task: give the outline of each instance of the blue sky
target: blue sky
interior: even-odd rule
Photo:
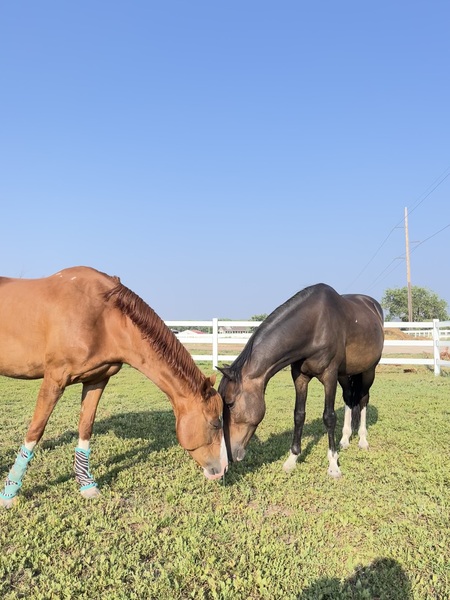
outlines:
[[[241,1],[215,2],[203,0],[65,2],[42,0],[35,2],[3,2],[0,8],[0,201],[1,205],[0,274],[30,278],[49,275],[67,266],[85,264],[119,276],[125,284],[143,297],[164,319],[246,318],[271,311],[305,286],[324,281],[343,293],[362,292],[380,299],[386,288],[406,286],[404,210],[408,206],[412,284],[429,288],[450,304],[450,282],[447,259],[450,235],[450,35],[450,3],[442,1]]]

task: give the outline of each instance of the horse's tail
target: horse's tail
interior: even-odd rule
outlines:
[[[351,408],[352,414],[352,424],[351,422],[352,430],[354,431],[358,430],[360,425],[361,413],[360,401],[362,397],[362,374],[354,375],[348,377],[350,385],[350,393],[347,397],[347,405]]]

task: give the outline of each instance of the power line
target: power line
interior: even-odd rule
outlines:
[[[375,258],[384,245],[387,241],[393,232],[397,227],[398,226],[394,226],[391,230],[387,236],[384,240],[370,259],[363,268],[347,287],[347,289],[351,287],[359,278],[360,277]]]
[[[440,233],[446,229],[450,227],[450,223],[449,223],[441,229],[422,241],[417,243],[411,252],[415,251],[417,248]]]
[[[425,195],[423,199],[418,202],[409,210],[409,214],[410,214],[418,208],[431,194],[433,192],[450,176],[450,167],[448,167],[440,176],[433,181],[424,193],[424,195],[426,191],[432,187],[432,189]],[[444,175],[446,176],[442,178],[442,180],[433,187],[432,186]]]
[[[382,270],[372,283],[368,290],[369,291],[374,288],[377,283],[385,279],[394,271],[401,265],[398,262],[395,267],[388,272],[384,277],[382,277],[392,264],[398,260],[402,260],[406,258],[406,252],[400,256],[393,259],[391,261],[386,268]],[[450,227],[450,223],[445,226],[428,237],[424,240],[416,244],[414,248],[412,248],[411,253],[415,251],[418,247],[422,245],[446,229]]]
[[[396,266],[387,273],[386,272],[392,264],[393,264],[400,260],[404,258],[405,257],[401,256],[393,259],[391,261],[378,275],[373,282],[371,286],[369,286],[367,291],[371,291],[379,281],[383,281],[385,279],[394,271],[400,266],[400,263],[398,262],[397,263]],[[382,276],[386,273],[384,277]]]
[[[442,172],[417,199],[409,213],[410,214],[416,210],[450,175],[450,166]],[[399,228],[400,225],[404,223],[405,219],[404,216],[389,232],[386,237],[369,260],[347,287],[347,289],[351,287],[358,280],[375,258],[393,233],[395,229]],[[440,230],[416,246],[414,250],[420,245],[433,237],[443,230]],[[397,259],[393,259],[389,265],[382,271],[382,273],[389,268],[390,265]],[[381,275],[379,275],[368,290],[372,289],[375,283]],[[442,229],[445,229],[449,226],[447,226]]]

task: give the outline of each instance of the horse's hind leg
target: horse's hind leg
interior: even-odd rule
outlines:
[[[34,448],[41,438],[49,418],[57,402],[62,395],[64,390],[64,386],[59,384],[49,376],[45,376],[40,389],[33,416],[25,438],[24,443],[20,449],[15,462],[7,477],[4,489],[0,496],[0,505],[8,508],[12,506],[14,499],[22,485],[22,480],[29,462],[33,456],[33,452]]]
[[[345,405],[344,422],[342,432],[342,436],[340,442],[340,446],[342,449],[346,449],[349,447],[351,434],[352,434],[351,418],[351,413],[352,413],[350,405],[351,400],[350,399],[351,393],[349,380],[347,375],[342,377],[339,377],[339,382],[342,388],[343,393],[343,397]]]
[[[301,441],[306,412],[305,411],[308,385],[311,378],[301,373],[300,368],[300,363],[295,363],[291,365],[291,372],[295,387],[296,393],[296,399],[294,413],[294,429],[293,440],[290,451],[290,455],[283,465],[283,469],[287,472],[291,471],[295,468],[296,462],[301,451]]]
[[[360,449],[368,449],[369,445],[367,439],[367,428],[366,424],[367,412],[367,406],[369,402],[369,390],[373,383],[375,376],[375,366],[374,368],[362,374],[362,395],[359,406],[360,406],[360,421],[358,431],[359,442],[358,445]]]
[[[75,450],[75,455],[74,468],[76,480],[80,487],[80,492],[84,498],[91,498],[99,495],[98,487],[89,469],[89,459],[91,451],[89,447],[97,408],[99,401],[109,379],[108,378],[98,383],[92,384],[83,383],[82,400],[79,423],[79,438],[78,445]]]
[[[335,431],[337,419],[335,409],[335,400],[337,384],[337,375],[335,371],[329,368],[319,379],[323,385],[325,390],[325,404],[323,416],[323,421],[327,430],[328,438],[328,459],[329,463],[328,474],[333,477],[336,478],[342,474],[338,464],[338,454],[336,450]]]

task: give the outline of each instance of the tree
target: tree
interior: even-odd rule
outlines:
[[[266,314],[262,314],[258,315],[254,315],[249,319],[252,321],[264,321],[265,319],[268,315]]]
[[[426,321],[434,319],[445,320],[449,320],[449,315],[447,311],[447,302],[439,298],[437,294],[425,288],[416,286],[412,286],[411,290],[412,302],[412,315],[413,321]],[[384,294],[380,304],[386,312],[384,320],[388,321],[399,319],[402,321],[408,321],[408,298],[407,287],[401,288],[387,289]]]

